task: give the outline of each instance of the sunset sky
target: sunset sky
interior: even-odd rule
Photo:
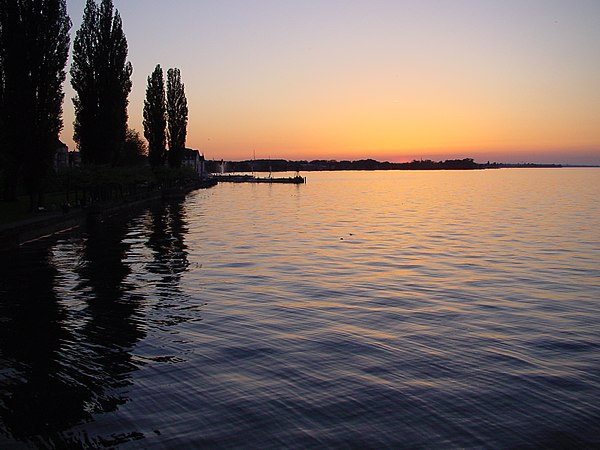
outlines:
[[[141,121],[147,78],[156,65],[180,68],[189,105],[188,146],[203,151],[207,158],[231,160],[257,158],[314,159],[373,159],[395,161],[473,157],[478,161],[545,162],[600,164],[600,1],[596,0],[406,0],[170,0],[113,0],[122,17],[134,71],[129,110],[129,126],[143,133]],[[62,140],[72,149],[73,91],[67,79]],[[73,39],[81,21],[85,0],[67,0]]]

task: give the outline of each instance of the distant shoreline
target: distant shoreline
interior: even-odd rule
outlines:
[[[314,160],[310,161],[304,160],[265,159],[237,161],[211,160],[206,161],[208,171],[212,173],[270,172],[313,171],[375,170],[474,170],[508,168],[551,168],[574,167],[600,167],[596,166],[570,165],[538,163],[502,163],[494,162],[478,163],[470,158],[439,161],[425,160],[416,160],[404,163],[383,162],[370,159],[364,159],[351,161],[345,160]]]

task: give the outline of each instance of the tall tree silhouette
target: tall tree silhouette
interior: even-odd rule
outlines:
[[[128,47],[118,10],[113,11],[113,0],[103,0],[99,6],[92,0],[87,0],[81,26],[76,35],[73,51],[73,62],[71,68],[71,83],[76,93],[73,99],[75,110],[74,137],[79,147],[83,163],[116,164],[125,141],[127,126],[127,114],[128,98],[132,85],[131,81],[132,65],[127,60]]]
[[[168,136],[169,144],[168,161],[170,167],[180,167],[185,146],[187,130],[188,114],[187,100],[185,94],[184,85],[181,81],[180,71],[176,68],[170,68],[167,73],[167,106],[168,128]]]
[[[71,22],[67,15],[65,0],[0,0],[0,119],[1,159],[4,170],[4,184],[3,195],[6,200],[15,199],[19,177],[23,176],[27,188],[31,195],[38,193],[41,201],[42,180],[51,166],[53,157],[58,145],[58,136],[62,126],[63,83],[66,75],[65,69],[68,53]]]
[[[150,164],[154,167],[164,165],[166,154],[166,135],[167,119],[166,104],[163,72],[161,66],[157,65],[152,73],[148,78],[148,83],[146,91],[146,98],[144,104],[143,117],[144,135],[148,142],[148,156]]]

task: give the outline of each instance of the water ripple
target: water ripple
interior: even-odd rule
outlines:
[[[125,218],[120,217],[26,247],[2,261],[0,291],[0,447],[27,445],[42,448],[541,448],[596,448],[600,446],[600,239],[600,194],[596,170],[538,171],[315,173],[305,186],[223,185],[190,195],[185,201],[156,205]]]

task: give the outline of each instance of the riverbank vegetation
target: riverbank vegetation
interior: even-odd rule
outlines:
[[[51,174],[44,178],[44,205],[32,210],[30,206],[30,197],[24,190],[20,190],[14,201],[0,203],[0,225],[23,220],[38,218],[54,213],[64,214],[77,209],[83,210],[101,205],[108,206],[131,201],[137,201],[176,190],[187,190],[201,185],[196,171],[188,167],[173,169],[166,167],[153,170],[147,165],[113,167],[106,165],[87,165],[77,168],[67,169],[57,174]]]

